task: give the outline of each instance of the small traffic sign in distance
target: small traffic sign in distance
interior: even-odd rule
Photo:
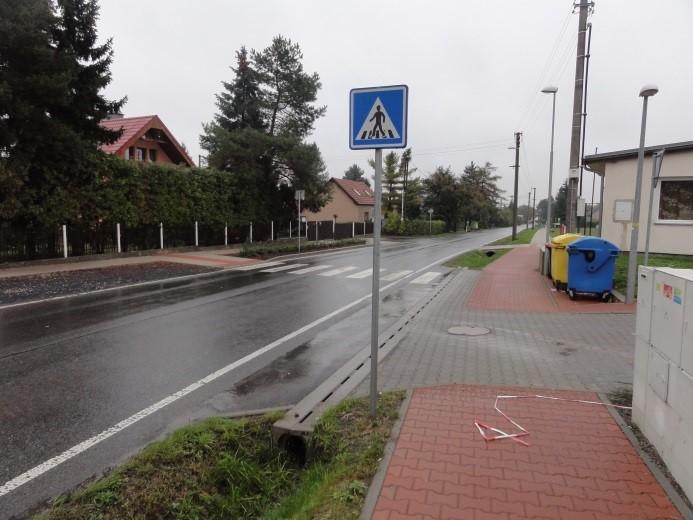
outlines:
[[[408,86],[404,85],[351,89],[350,94],[350,149],[402,148],[406,147],[407,135]]]
[[[305,190],[296,190],[295,193],[295,200],[301,201],[299,200],[305,200]]]

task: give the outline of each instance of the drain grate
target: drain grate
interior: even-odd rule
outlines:
[[[459,326],[454,326],[448,329],[448,333],[452,335],[477,336],[485,335],[491,333],[490,329],[485,327],[466,325],[461,325]]]

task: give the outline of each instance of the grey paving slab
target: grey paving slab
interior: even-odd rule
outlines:
[[[440,295],[410,327],[405,338],[380,366],[379,386],[382,390],[451,383],[509,385],[608,392],[632,384],[635,316],[628,314],[573,314],[561,313],[543,314],[472,310],[465,309],[464,304],[480,273],[476,271],[460,270]],[[463,324],[482,326],[492,330],[488,335],[470,337],[448,334],[449,327]],[[354,392],[362,395],[368,392],[369,381],[365,380]]]

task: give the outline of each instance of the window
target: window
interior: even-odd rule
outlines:
[[[135,160],[140,161],[144,161],[146,158],[146,149],[137,147],[135,151]]]
[[[659,220],[682,220],[693,221],[693,179],[691,180],[661,180],[659,211]]]
[[[153,162],[156,162],[157,158],[157,150],[155,149],[149,149],[149,160]]]
[[[134,147],[130,147],[126,149],[125,154],[125,159],[128,160],[133,160],[134,158]]]

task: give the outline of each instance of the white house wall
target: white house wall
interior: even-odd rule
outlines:
[[[634,199],[634,183],[637,172],[637,157],[625,159],[606,162],[605,173],[603,227],[602,234],[604,238],[614,243],[622,249],[630,249],[631,225],[613,221],[615,200]],[[693,254],[693,223],[664,223],[658,221],[659,188],[657,188],[654,199],[650,251],[656,253],[685,254]],[[661,178],[693,178],[693,151],[682,151],[678,152],[665,152],[660,174]],[[644,163],[642,191],[641,195],[640,228],[638,249],[644,252],[652,166],[652,155],[646,155]]]

